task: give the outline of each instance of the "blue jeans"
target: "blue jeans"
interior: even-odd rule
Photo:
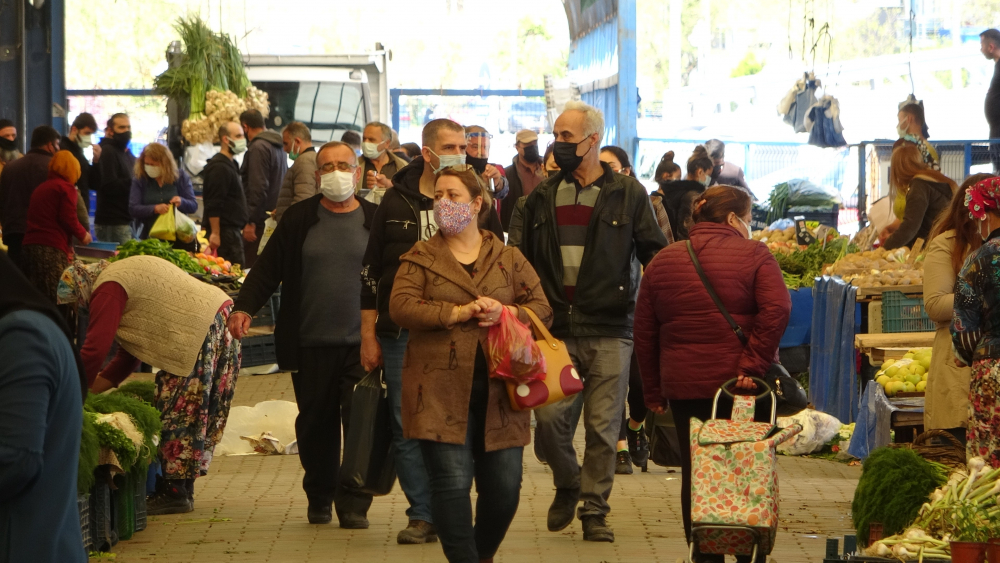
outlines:
[[[398,477],[400,485],[410,505],[406,512],[409,519],[433,523],[430,482],[418,440],[405,439],[403,435],[401,412],[402,380],[402,371],[409,331],[403,330],[399,338],[379,336],[384,365],[384,373],[390,404],[392,409],[393,443]]]
[[[433,510],[436,528],[446,557],[450,563],[476,563],[494,556],[504,538],[518,508],[522,477],[523,446],[485,452],[485,435],[486,403],[488,396],[488,380],[484,374],[481,381],[473,381],[473,399],[468,416],[466,442],[460,445],[420,440],[433,494]],[[470,494],[474,478],[478,495],[474,523]]]
[[[131,225],[105,225],[95,224],[94,229],[96,240],[104,242],[116,242],[120,245],[125,243],[133,239],[133,231]]]

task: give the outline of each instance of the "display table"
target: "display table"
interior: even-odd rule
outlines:
[[[861,352],[867,355],[874,366],[880,366],[885,360],[902,358],[908,351],[914,348],[927,348],[933,346],[935,332],[912,332],[908,333],[870,334],[855,334],[855,347]]]

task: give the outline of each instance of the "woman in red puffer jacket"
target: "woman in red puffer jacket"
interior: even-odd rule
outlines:
[[[685,242],[678,242],[660,251],[646,268],[640,287],[634,323],[634,341],[642,376],[646,405],[661,414],[668,404],[673,413],[679,438],[684,445],[689,443],[690,417],[706,420],[711,417],[712,400],[719,387],[727,380],[738,377],[737,387],[749,391],[756,387],[746,377],[763,375],[776,358],[779,342],[789,319],[791,303],[779,266],[763,242],[750,240],[751,200],[746,191],[729,186],[718,186],[707,189],[694,203],[694,225],[689,232],[691,243],[707,277],[726,308],[750,340],[745,347],[712,301],[692,262]],[[690,537],[691,469],[690,449],[682,449],[682,510],[686,537]],[[695,561],[722,561],[721,556],[702,556]],[[727,418],[729,407],[720,407],[719,417]],[[737,561],[750,561],[748,556]]]

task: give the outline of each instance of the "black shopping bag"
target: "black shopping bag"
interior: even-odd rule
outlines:
[[[377,369],[364,377],[356,386],[353,394],[349,430],[346,437],[340,477],[342,486],[349,490],[380,496],[390,494],[396,478],[392,441],[391,414],[386,388],[382,380],[382,369]]]
[[[645,428],[648,434],[650,455],[650,461],[657,465],[667,467],[680,467],[683,444],[677,433],[672,412],[668,409],[663,415],[659,415],[650,410],[645,421]]]

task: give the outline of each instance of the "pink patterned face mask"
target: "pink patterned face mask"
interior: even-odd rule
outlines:
[[[467,203],[461,203],[446,199],[440,199],[434,202],[434,217],[439,229],[447,235],[452,236],[456,235],[461,232],[472,223],[476,216],[472,211],[471,202]]]

